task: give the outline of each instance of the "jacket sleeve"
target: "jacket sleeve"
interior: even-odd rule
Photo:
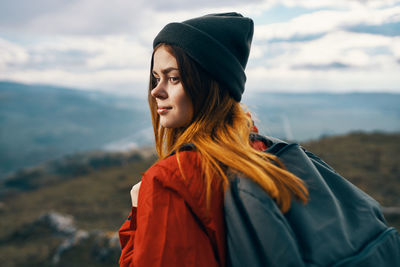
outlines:
[[[135,236],[136,228],[136,219],[137,209],[136,207],[132,207],[132,209],[128,218],[121,227],[119,231],[119,236],[121,248],[121,249],[120,265],[124,258],[129,258],[133,251],[133,245]]]
[[[120,231],[121,245],[122,251],[119,266],[219,266],[212,245],[206,233],[197,219],[181,195],[172,188],[166,187],[155,177],[151,175],[145,175],[142,180],[142,184],[139,193],[138,206],[137,211],[133,208],[131,219],[124,224]]]

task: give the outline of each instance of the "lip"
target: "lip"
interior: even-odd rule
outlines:
[[[157,112],[159,115],[163,115],[165,114],[170,110],[173,108],[169,106],[160,106],[157,108]]]

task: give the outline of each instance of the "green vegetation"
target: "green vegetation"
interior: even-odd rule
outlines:
[[[51,265],[51,260],[57,248],[64,240],[64,236],[57,233],[52,234],[47,230],[37,226],[35,222],[43,214],[47,212],[56,211],[61,214],[73,215],[76,227],[88,231],[100,231],[104,233],[117,231],[129,214],[130,210],[130,197],[129,192],[132,186],[140,180],[142,174],[155,160],[154,156],[150,157],[135,153],[125,154],[126,159],[131,159],[125,163],[103,168],[96,165],[94,169],[90,164],[94,160],[88,161],[84,174],[75,176],[63,174],[56,174],[51,168],[48,170],[42,166],[22,173],[31,172],[30,178],[35,180],[37,185],[33,191],[31,187],[3,198],[0,209],[0,255],[0,261],[6,266],[42,266]],[[91,255],[96,247],[102,247],[105,239],[99,241],[99,236],[89,238],[78,244],[80,249],[76,249],[76,253],[72,255],[68,252],[67,261],[61,261],[55,266],[68,266],[67,262],[78,262],[81,258],[82,266],[110,266],[108,260],[98,262]],[[111,255],[114,266],[119,256],[119,246]],[[71,164],[78,169],[82,169],[82,164]],[[25,229],[33,229],[32,233],[26,233]],[[51,181],[49,185],[44,185],[43,181]],[[115,159],[121,158],[121,154],[115,155]],[[19,177],[13,177],[12,180],[20,180]],[[6,181],[3,187],[10,183]],[[75,173],[71,167],[70,172]],[[15,182],[10,184],[15,187]],[[88,246],[92,248],[86,250]]]
[[[400,207],[400,163],[399,159],[400,151],[400,134],[376,133],[369,134],[360,132],[356,132],[344,136],[328,137],[302,144],[308,150],[312,152],[321,158],[335,169],[340,174],[357,186],[374,197],[382,206],[395,206]]]
[[[156,160],[150,149],[143,149],[139,152],[123,153],[94,153],[71,156],[26,170],[22,171],[0,184],[0,261],[3,266],[115,266],[119,256],[119,247],[116,232],[130,212],[130,188],[140,180],[141,174]],[[329,137],[301,144],[308,150],[321,157],[341,174],[379,201],[383,206],[400,207],[400,170],[398,156],[400,152],[400,133],[393,134],[375,133],[353,133],[345,136]],[[69,222],[72,215],[74,223],[65,229],[54,226],[47,219],[53,211],[65,217],[64,221]],[[387,217],[389,224],[400,228],[400,219],[398,215]],[[59,255],[59,260],[55,260],[55,255]]]

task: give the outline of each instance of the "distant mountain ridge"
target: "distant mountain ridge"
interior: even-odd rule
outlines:
[[[0,81],[0,179],[21,168],[35,165],[41,162],[82,151],[103,149],[114,150],[122,150],[133,147],[152,144],[153,140],[151,121],[146,100],[128,96],[123,96],[44,85],[29,85],[11,82]],[[261,133],[285,139],[304,140],[315,139],[321,136],[342,134],[356,130],[372,131],[376,130],[390,132],[400,131],[400,94],[376,93],[331,94],[327,93],[298,93],[294,94],[282,93],[245,93],[242,102],[248,106]]]
[[[35,165],[41,162],[68,154],[89,150],[100,149],[107,144],[126,137],[151,126],[144,101],[132,98],[126,98],[109,94],[76,90],[51,86],[35,85],[29,85],[7,82],[0,82],[0,120],[1,124],[0,137],[0,175],[24,167]],[[147,139],[139,136],[138,139]]]
[[[375,92],[375,93],[297,93],[290,94],[286,93],[257,93],[246,96],[243,101],[247,104],[250,110],[257,115],[257,119],[256,123],[263,132],[268,135],[277,136],[285,139],[302,141],[313,139],[317,139],[323,136],[341,135],[353,131],[373,131],[396,132],[400,132],[400,94]]]

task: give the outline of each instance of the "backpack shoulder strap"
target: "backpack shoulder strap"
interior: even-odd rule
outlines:
[[[188,143],[186,144],[185,144],[180,147],[179,148],[179,152],[188,151],[194,151],[196,150],[196,146],[195,148],[194,144]],[[176,150],[173,151],[168,155],[171,156],[176,154]]]

